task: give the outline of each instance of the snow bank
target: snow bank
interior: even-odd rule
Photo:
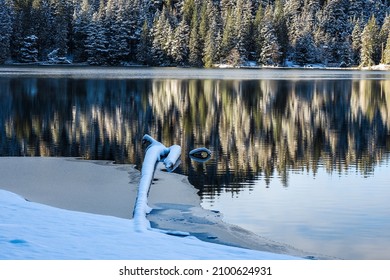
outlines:
[[[147,231],[140,233],[135,230],[134,221],[132,220],[60,209],[28,201],[19,196],[7,191],[0,190],[0,228],[0,259],[83,259],[295,259],[289,256],[249,250],[203,242],[193,237],[186,237],[182,238],[151,231]]]

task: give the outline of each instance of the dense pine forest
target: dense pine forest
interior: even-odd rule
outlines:
[[[0,64],[9,63],[33,63],[37,62],[60,63],[86,63],[92,65],[125,65],[138,64],[158,66],[183,66],[210,67],[220,64],[236,66],[256,62],[257,65],[284,66],[288,61],[299,65],[318,64],[340,67],[361,66],[370,66],[382,63],[390,65],[390,0],[384,0],[172,0],[0,0]]]

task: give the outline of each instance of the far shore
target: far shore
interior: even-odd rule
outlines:
[[[226,69],[259,69],[302,70],[331,70],[354,71],[390,71],[390,64],[381,64],[369,66],[360,66],[356,65],[352,66],[344,67],[333,65],[332,66],[320,64],[314,64],[300,65],[292,63],[288,65],[277,65],[273,66],[267,65],[259,65],[255,63],[251,63],[240,65],[221,64],[217,64],[209,68],[201,67],[199,68],[187,66],[170,65],[164,66],[146,65],[129,63],[124,65],[114,65],[110,66],[104,65],[91,65],[87,63],[67,63],[65,64],[53,63],[42,61],[30,63],[10,63],[0,64],[0,74],[3,68],[35,68],[63,68],[67,69],[72,68],[86,68],[84,69],[92,68],[104,68],[108,69],[113,68],[147,68],[151,69],[156,68],[167,69],[171,68],[186,69],[209,70]]]

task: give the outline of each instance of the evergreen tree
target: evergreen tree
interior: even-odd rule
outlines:
[[[361,24],[360,20],[357,20],[354,25],[354,27],[352,33],[352,62],[354,65],[358,65],[360,64],[361,46],[361,32],[362,34]]]
[[[236,37],[234,25],[235,21],[233,8],[231,8],[226,11],[226,15],[224,19],[224,27],[222,36],[221,49],[221,54],[222,58],[226,58],[230,53],[231,51],[235,46],[235,41]]]
[[[173,59],[177,66],[178,65],[187,65],[188,63],[189,49],[188,47],[189,43],[189,27],[186,22],[187,21],[182,20],[176,29],[174,33],[174,36],[172,44],[172,55]]]
[[[191,20],[189,44],[189,65],[198,67],[202,65],[202,50],[200,49],[199,30],[198,21],[199,23],[198,9],[195,7],[193,14],[192,20]]]
[[[284,13],[283,8],[283,0],[276,0],[275,3],[275,7],[273,23],[275,30],[276,37],[280,47],[280,59],[279,63],[284,64],[284,62],[287,57],[289,42],[288,32],[287,19]]]
[[[92,21],[92,8],[89,3],[89,0],[82,0],[80,7],[76,7],[73,17],[73,48],[71,48],[71,52],[73,55],[73,62],[84,62],[88,60],[88,55],[86,49],[87,40],[89,23]]]
[[[149,30],[148,21],[146,20],[145,19],[142,29],[139,42],[137,46],[137,52],[136,59],[140,62],[144,64],[148,64],[151,63],[151,54],[150,56],[151,48],[151,42]]]
[[[247,0],[238,0],[236,6],[235,15],[236,23],[235,21],[236,33],[235,31],[236,37],[236,47],[239,53],[241,64],[248,60],[248,56],[250,48],[251,25],[252,21],[252,12],[251,1]]]
[[[294,56],[294,61],[300,65],[304,65],[308,64],[313,63],[316,61],[316,49],[313,37],[311,33],[310,32],[306,32],[306,33],[301,34],[299,38],[296,41]]]
[[[390,34],[388,34],[388,36],[387,40],[386,45],[383,56],[383,61],[381,61],[385,64],[390,65]]]
[[[195,1],[193,0],[184,0],[183,2],[182,9],[181,7],[182,20],[184,20],[188,26],[190,26],[192,21],[195,8]]]
[[[2,7],[0,11],[0,64],[5,63],[6,59],[10,57],[10,49],[12,33],[13,15],[13,6],[11,1],[7,0],[0,0],[0,7]]]
[[[213,7],[210,0],[209,2],[210,4],[208,13],[211,19],[211,22],[206,36],[204,53],[203,54],[203,62],[205,67],[212,67],[215,63],[219,62],[219,51],[218,47],[220,46],[220,41],[221,39],[217,21],[216,10],[214,6]]]
[[[172,59],[171,50],[172,52],[173,31],[168,17],[169,17],[168,11],[164,8],[157,18],[154,23],[153,29],[152,54],[152,59],[154,64],[161,65],[170,65]]]
[[[259,60],[263,41],[264,41],[264,37],[263,39],[261,31],[263,27],[263,19],[264,15],[262,5],[259,5],[256,12],[255,17],[253,24],[253,35],[254,39],[253,39],[255,50],[255,56],[256,60]]]
[[[348,12],[349,18],[354,19],[359,19],[365,24],[368,20],[369,19],[367,15],[367,0],[349,0],[349,7]]]
[[[276,33],[273,24],[272,15],[273,15],[271,6],[268,6],[266,10],[264,15],[262,25],[261,23],[262,28],[260,31],[260,36],[263,40],[261,44],[261,48],[259,60],[260,64],[267,65],[277,65],[280,61],[281,54],[280,50],[280,46],[277,40]]]
[[[92,21],[89,25],[87,34],[86,47],[86,51],[88,55],[87,62],[92,65],[106,65],[108,60],[108,45],[109,43],[107,39],[107,31],[103,23],[102,17],[104,17],[102,14],[96,13],[93,16]]]
[[[344,44],[345,40],[351,32],[351,28],[350,23],[348,17],[348,12],[349,0],[333,0],[328,2],[324,8],[323,12],[320,17],[319,26],[320,31],[318,39],[318,44],[326,48],[326,53],[327,57],[324,58],[327,62],[339,64],[342,60],[346,51],[344,48],[347,46]]]
[[[288,37],[291,44],[291,47],[294,48],[294,46],[298,37],[298,35],[301,31],[300,26],[300,20],[304,5],[304,0],[286,0],[284,6],[284,17],[285,15],[286,24],[288,27]]]
[[[153,64],[162,64],[164,60],[163,45],[163,39],[164,41],[163,34],[163,24],[160,13],[158,13],[155,18],[153,24],[152,30],[151,32],[152,36],[151,57]]]
[[[54,23],[54,15],[53,4],[48,0],[33,0],[32,5],[32,9],[30,12],[33,19],[34,17],[34,27],[31,33],[35,34],[38,38],[37,45],[39,55],[38,60],[46,60],[48,54],[55,49],[54,42],[55,36],[54,38],[55,33],[53,29]]]
[[[52,14],[51,29],[50,36],[52,40],[52,45],[48,48],[50,53],[53,49],[58,49],[58,56],[64,57],[68,54],[69,32],[69,23],[72,17],[71,7],[68,1],[64,0],[57,0],[59,1],[54,1],[50,3],[50,9]]]
[[[127,27],[127,10],[132,9],[123,2],[119,3],[116,1],[110,0],[107,5],[106,14],[106,28],[108,31],[108,52],[109,64],[113,65],[117,65],[128,60],[130,51],[129,40],[130,36],[129,31],[130,31]]]
[[[37,62],[38,60],[38,52],[37,43],[38,37],[34,35],[28,35],[30,36],[26,36],[22,45],[20,52],[20,62],[25,63]]]
[[[390,15],[388,15],[385,19],[383,24],[379,33],[379,40],[378,44],[380,49],[381,55],[381,62],[384,62],[384,51],[386,47],[387,43],[388,36],[390,33]]]
[[[71,54],[75,62],[87,62],[97,65],[117,65],[134,61],[147,64],[164,65],[174,65],[211,66],[217,63],[225,62],[239,65],[252,58],[262,64],[282,64],[288,56],[301,64],[316,62],[346,66],[353,64],[370,65],[385,61],[385,52],[388,47],[387,41],[390,30],[390,10],[389,1],[355,0],[218,0],[28,0],[0,0],[0,64],[9,59],[19,61],[47,60],[49,55],[54,62]],[[29,43],[37,49],[38,57],[27,55]],[[371,18],[375,17],[377,31],[373,32]],[[31,43],[32,34],[37,38]],[[372,39],[372,33],[376,33],[376,37]]]
[[[376,19],[373,15],[363,30],[362,35],[361,59],[361,66],[372,66],[379,63],[378,38],[379,34],[379,30],[376,21]]]

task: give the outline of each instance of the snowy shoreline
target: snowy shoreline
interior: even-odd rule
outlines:
[[[223,223],[220,214],[200,208],[195,189],[190,185],[184,176],[157,171],[155,176],[156,180],[150,191],[150,204],[157,212],[151,215],[151,222],[170,229],[172,225],[196,233],[188,237],[169,236],[152,230],[145,233],[137,233],[134,229],[133,219],[129,219],[136,192],[135,187],[138,182],[139,172],[130,165],[115,165],[105,161],[88,161],[66,158],[27,158],[1,157],[0,162],[0,175],[2,179],[0,186],[1,224],[2,230],[0,234],[0,259],[294,259],[307,256],[304,252],[276,244],[271,241],[257,239],[241,229]],[[184,223],[185,217],[191,217],[196,222]],[[202,237],[212,242],[201,242]],[[245,247],[256,250],[243,249],[238,247]],[[180,224],[177,219],[182,219]]]
[[[294,70],[329,70],[352,71],[390,71],[390,64],[381,64],[370,66],[361,67],[361,66],[340,67],[334,66],[328,66],[321,64],[312,64],[300,65],[290,62],[283,66],[278,66],[260,65],[255,62],[249,62],[245,64],[236,66],[228,64],[216,64],[209,68],[201,67],[166,66],[154,66],[138,64],[134,64],[111,66],[95,66],[84,63],[70,63],[64,64],[47,62],[41,61],[43,62],[25,63],[14,63],[0,64],[0,70],[10,68],[62,68],[66,69],[73,68],[85,68],[83,69],[94,68],[109,69],[116,68],[131,69],[144,68],[148,69],[152,68],[169,69],[193,69],[200,70],[233,69],[258,69],[256,70],[265,69]]]

